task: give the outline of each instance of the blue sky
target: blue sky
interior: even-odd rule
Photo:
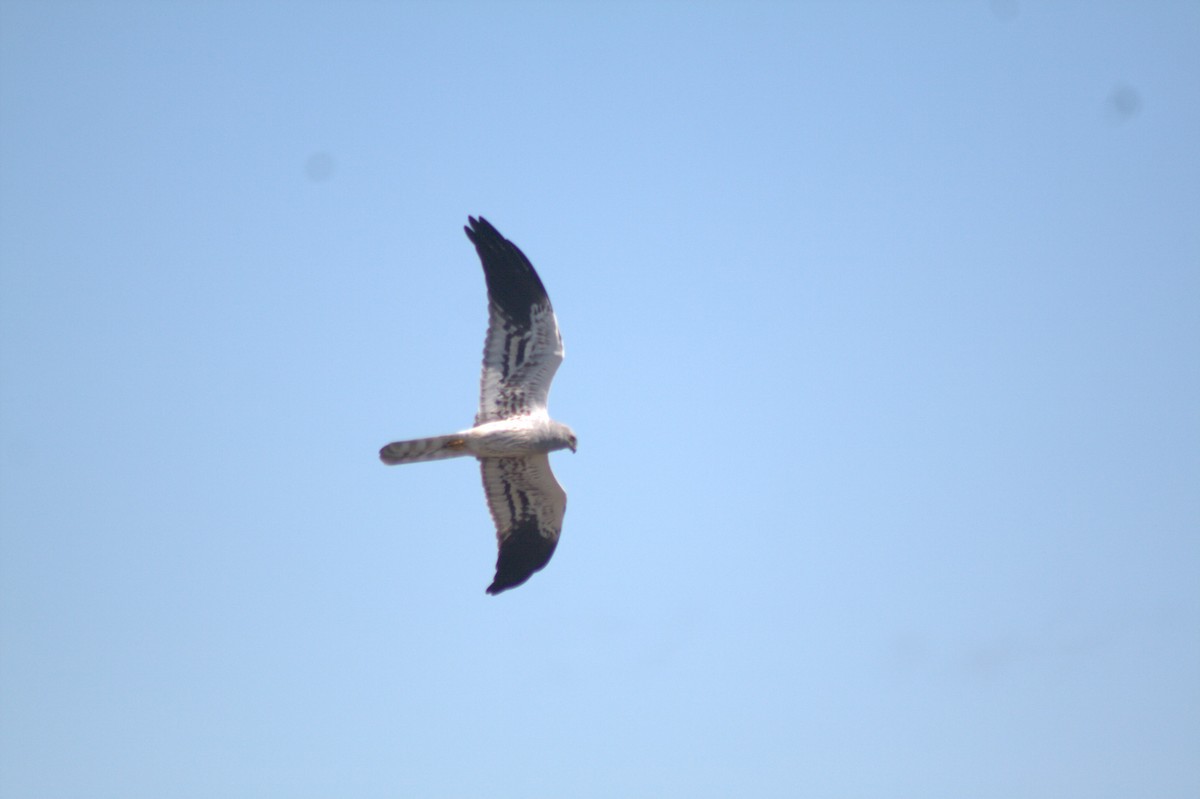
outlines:
[[[16,2],[0,1],[0,795],[16,797],[997,797],[1196,797],[1200,782],[1200,8],[1194,3],[115,3]],[[388,440],[449,432],[472,421],[486,312],[482,270],[461,229],[468,214],[485,215],[533,259],[554,301],[567,347],[551,410],[579,433],[580,451],[552,457],[570,499],[562,541],[550,566],[518,590],[486,597],[496,552],[476,467],[461,460],[385,469],[375,455]]]

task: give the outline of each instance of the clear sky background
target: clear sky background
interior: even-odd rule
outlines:
[[[1195,2],[655,3],[3,3],[0,12],[0,789],[3,797],[821,797],[1195,799],[1200,793],[1200,8]],[[461,225],[482,213],[531,257],[550,291],[567,344],[551,410],[579,433],[580,451],[552,456],[570,500],[562,542],[550,566],[518,590],[487,597],[496,551],[476,466],[465,459],[386,469],[375,454],[389,440],[455,431],[473,420],[486,311],[483,275]]]

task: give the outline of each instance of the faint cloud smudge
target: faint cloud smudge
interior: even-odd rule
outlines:
[[[331,154],[325,151],[317,151],[308,158],[305,167],[306,174],[312,182],[324,182],[331,178],[335,169],[335,163]]]
[[[887,660],[893,670],[906,673],[920,670],[926,668],[929,664],[930,645],[926,637],[920,633],[912,632],[896,634],[889,643]]]
[[[1142,97],[1135,87],[1127,85],[1118,85],[1109,93],[1106,103],[1106,116],[1111,122],[1122,123],[1138,115],[1142,107]]]
[[[997,678],[1009,670],[1017,658],[1018,648],[1014,642],[1006,640],[1000,640],[968,647],[963,664],[963,668],[968,677],[976,681],[985,681]]]
[[[1017,0],[989,0],[989,7],[994,17],[1000,21],[1007,22],[1016,18],[1019,14],[1020,10]]]

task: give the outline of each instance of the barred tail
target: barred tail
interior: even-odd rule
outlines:
[[[379,455],[382,462],[389,465],[427,461],[460,456],[466,456],[472,454],[466,447],[463,435],[457,434],[389,443],[381,449]]]

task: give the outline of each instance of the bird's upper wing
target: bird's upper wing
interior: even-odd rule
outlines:
[[[549,562],[559,540],[566,504],[566,494],[554,478],[547,454],[517,458],[480,458],[485,495],[497,530],[499,551],[494,581],[486,591],[495,594],[522,584]]]
[[[477,424],[545,410],[551,382],[564,354],[560,332],[548,295],[532,264],[514,244],[506,239],[485,219],[469,217],[470,226],[463,228],[477,250],[485,273],[489,300],[489,322],[484,351],[479,410],[475,420]]]

